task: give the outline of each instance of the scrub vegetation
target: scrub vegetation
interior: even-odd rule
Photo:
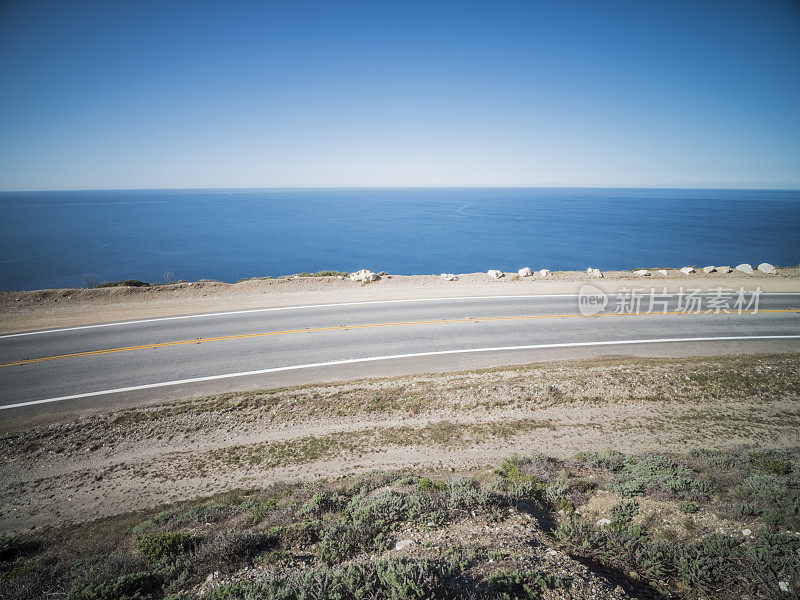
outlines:
[[[104,282],[99,284],[93,287],[99,288],[118,287],[148,287],[152,284],[138,280],[119,280],[121,281],[108,282]]]
[[[541,455],[509,457],[487,472],[436,474],[370,471],[357,476],[306,484],[279,484],[107,519],[0,540],[0,597],[12,599],[63,597],[73,600],[164,598],[254,599],[349,598],[471,598],[475,599],[629,597],[652,598],[796,598],[800,559],[800,450],[739,449],[720,451],[697,450],[684,454],[650,453],[625,455],[610,450],[580,453],[567,461]]]

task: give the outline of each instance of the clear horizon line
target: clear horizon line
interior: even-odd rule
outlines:
[[[181,191],[204,190],[280,190],[329,189],[333,190],[354,189],[508,189],[568,189],[649,190],[716,190],[739,191],[800,191],[800,187],[772,187],[768,186],[750,187],[726,186],[666,186],[662,185],[644,186],[584,185],[381,185],[310,185],[308,186],[216,186],[196,187],[192,186],[184,187],[132,187],[110,188],[105,187],[89,188],[0,188],[0,193],[76,192],[149,191]]]

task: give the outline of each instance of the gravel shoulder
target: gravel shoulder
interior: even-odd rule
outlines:
[[[674,291],[691,288],[706,290],[721,287],[737,290],[761,288],[765,292],[800,292],[800,268],[786,268],[771,276],[756,271],[752,277],[739,273],[697,273],[686,275],[670,269],[666,278],[655,273],[648,277],[641,277],[629,271],[606,271],[603,279],[588,278],[585,272],[555,272],[545,279],[538,275],[521,279],[511,272],[496,281],[483,273],[460,274],[457,281],[447,281],[436,275],[386,275],[377,281],[366,284],[329,277],[256,278],[233,284],[209,281],[142,287],[130,287],[0,292],[0,333],[8,333],[155,317],[233,310],[314,304],[420,298],[541,294],[574,294],[585,283],[591,283],[610,293],[625,288],[652,289]]]

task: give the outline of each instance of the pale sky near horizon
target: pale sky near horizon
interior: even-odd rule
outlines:
[[[277,2],[0,0],[0,189],[85,189],[210,187],[377,186],[800,187],[800,3],[796,0],[617,1],[379,2]]]

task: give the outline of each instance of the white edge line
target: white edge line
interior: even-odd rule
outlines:
[[[739,336],[676,338],[662,338],[639,340],[622,340],[577,342],[479,348],[436,351],[358,358],[269,368],[251,371],[199,377],[91,392],[18,403],[0,406],[0,410],[4,410],[42,404],[134,391],[216,380],[322,367],[430,356],[505,351],[600,346],[719,341],[790,339],[800,339],[800,335],[767,335],[765,336]]]
[[[532,294],[528,295],[504,295],[420,298],[348,302],[280,307],[275,307],[186,315],[170,316],[118,322],[95,324],[45,330],[23,332],[0,335],[0,339],[55,333],[88,329],[110,327],[176,320],[204,318],[242,314],[279,311],[380,304],[469,300],[516,299],[578,297],[579,294]],[[761,295],[796,295],[800,296],[800,292],[762,292]],[[657,294],[658,297],[673,296],[679,296],[678,292],[677,293]],[[619,293],[609,293],[608,296],[617,296]],[[710,293],[702,293],[701,295],[714,295]]]

